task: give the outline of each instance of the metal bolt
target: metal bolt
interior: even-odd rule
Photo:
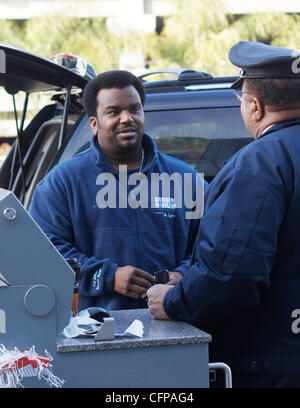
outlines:
[[[4,217],[8,220],[11,221],[12,221],[16,218],[16,214],[17,214],[15,209],[13,208],[6,208],[3,212]]]

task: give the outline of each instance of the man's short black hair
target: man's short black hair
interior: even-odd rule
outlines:
[[[86,111],[89,117],[93,116],[96,117],[97,105],[97,95],[100,89],[106,89],[115,88],[122,89],[128,86],[134,86],[139,94],[141,101],[143,106],[145,102],[145,93],[143,84],[141,80],[129,71],[121,70],[110,70],[112,71],[107,71],[100,74],[90,81],[86,86],[84,90],[83,97],[83,104]]]
[[[261,101],[264,105],[281,106],[291,105],[294,103],[300,103],[300,78],[247,78],[247,84],[254,90]]]

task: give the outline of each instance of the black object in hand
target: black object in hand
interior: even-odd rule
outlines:
[[[169,274],[168,270],[164,269],[154,272],[155,284],[166,284],[168,281],[169,283]],[[146,293],[145,293],[141,295],[141,298],[147,301],[147,297]]]
[[[169,274],[168,270],[164,269],[154,272],[155,284],[164,284],[168,282],[169,282]]]

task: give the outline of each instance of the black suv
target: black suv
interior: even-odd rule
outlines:
[[[78,57],[58,55],[61,64],[52,60],[48,60],[4,44],[0,44],[0,84],[11,96],[15,112],[16,126],[16,140],[0,170],[0,187],[13,191],[25,208],[29,207],[34,188],[39,181],[55,164],[68,159],[77,153],[89,147],[91,131],[88,119],[81,102],[82,91],[87,83],[95,74],[92,68]],[[149,73],[142,76],[146,92],[145,115],[145,131],[155,139],[159,150],[189,163],[205,176],[207,181],[211,181],[229,157],[252,139],[247,133],[241,118],[238,100],[234,99],[233,91],[230,87],[236,77],[214,78],[209,74],[190,70],[177,71],[175,80],[164,80],[148,81]],[[25,128],[24,126],[28,102],[33,95],[46,92],[51,95],[51,102],[45,104]],[[24,105],[22,115],[18,115],[15,100],[15,94],[24,91]]]

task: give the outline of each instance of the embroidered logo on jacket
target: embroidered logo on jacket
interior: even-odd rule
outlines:
[[[154,197],[155,208],[173,209],[176,209],[176,204],[173,197]]]
[[[110,208],[128,208],[128,206],[134,209],[141,208],[150,208],[170,211],[181,208],[186,209],[185,214],[185,219],[198,219],[202,216],[204,207],[204,182],[203,175],[199,173],[194,174],[190,173],[181,174],[176,172],[171,174],[165,173],[151,173],[150,179],[144,174],[139,172],[128,175],[127,170],[127,165],[119,167],[119,177],[117,178],[112,173],[100,173],[97,177],[96,184],[102,186],[97,193],[96,198],[96,203],[99,209]],[[128,191],[128,186],[133,187]]]

